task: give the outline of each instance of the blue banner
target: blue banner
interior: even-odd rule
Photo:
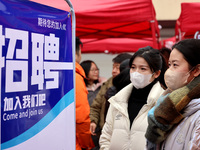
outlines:
[[[57,128],[55,120],[65,109],[74,103],[73,72],[72,44],[71,17],[70,13],[50,7],[24,0],[0,0],[0,73],[1,79],[0,83],[1,87],[1,149],[8,149],[13,147],[17,148],[17,146],[35,138],[35,144],[39,144],[31,149],[37,149],[41,143],[41,145],[45,143],[44,139],[39,139],[39,143],[36,137],[46,137],[39,133],[49,126],[48,130],[56,133]],[[60,120],[68,120],[67,116],[71,116],[70,121],[72,128],[74,125],[74,106],[70,107],[69,115],[61,115],[66,118],[60,118]],[[54,137],[48,132],[47,138],[54,140],[56,140],[56,136]],[[65,135],[57,135],[62,137],[69,136],[67,130],[63,130]],[[52,149],[59,148],[57,147],[52,147]],[[49,125],[53,123],[54,121],[54,125]],[[67,148],[63,146],[63,149]],[[74,129],[69,129],[73,131]],[[30,150],[31,148],[26,148]]]

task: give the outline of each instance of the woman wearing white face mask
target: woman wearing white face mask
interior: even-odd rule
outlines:
[[[196,39],[187,39],[181,41],[173,46],[173,49],[170,55],[169,62],[169,68],[165,74],[165,81],[168,88],[164,93],[158,100],[156,106],[151,109],[148,114],[148,127],[147,131],[145,135],[147,139],[147,149],[150,150],[199,150],[200,148],[200,40]]]
[[[139,49],[132,57],[129,62],[130,70],[130,77],[131,83],[120,91],[114,96],[109,99],[110,105],[107,115],[105,124],[103,128],[101,137],[100,138],[100,149],[105,150],[143,150],[146,144],[146,140],[144,136],[147,126],[147,114],[150,109],[154,106],[158,98],[164,91],[159,81],[163,84],[164,79],[163,74],[163,65],[166,70],[166,64],[164,63],[159,51],[152,48],[148,46],[144,48]]]

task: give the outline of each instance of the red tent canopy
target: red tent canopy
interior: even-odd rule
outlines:
[[[180,16],[176,22],[176,26],[175,33],[177,41],[182,40],[180,39],[190,38],[194,38],[196,32],[197,36],[200,29],[200,3],[196,3],[196,2],[194,3],[182,3],[181,6],[181,12]]]
[[[75,11],[76,17],[76,36],[80,37],[84,45],[82,51],[86,53],[88,52],[92,53],[103,52],[110,52],[114,53],[125,52],[132,52],[136,51],[140,48],[148,45],[155,48],[159,48],[159,42],[158,40],[160,35],[159,32],[157,21],[155,17],[155,11],[151,0],[88,0],[71,0],[73,6]],[[69,11],[69,8],[64,0],[31,0],[36,2],[51,6],[68,11]]]

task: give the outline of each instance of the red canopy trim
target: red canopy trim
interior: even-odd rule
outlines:
[[[76,17],[76,36],[79,36],[83,43],[82,53],[101,53],[107,51],[112,53],[129,52],[129,51],[134,52],[140,48],[146,46],[151,46],[155,48],[159,48],[159,39],[160,35],[158,25],[156,18],[155,11],[151,0],[88,0],[71,0],[75,11]],[[67,3],[63,0],[31,0],[33,1],[51,6],[68,11],[69,11],[69,7],[67,10]]]

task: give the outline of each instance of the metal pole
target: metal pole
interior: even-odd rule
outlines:
[[[156,37],[155,24],[155,20],[152,20],[150,21],[152,33],[153,43],[153,47],[157,49],[158,49],[158,45]]]
[[[76,106],[76,100],[75,87],[76,89],[75,84],[76,86],[75,81],[76,83],[75,76],[75,59],[76,49],[75,51],[76,47],[76,23],[75,12],[71,2],[69,1],[71,0],[65,0],[68,4],[69,5],[72,18],[72,45],[73,61],[73,78],[74,84],[73,82],[74,86],[74,123],[77,123],[76,122],[76,118],[75,120],[76,114],[76,110],[75,112]],[[74,137],[75,135],[74,141],[75,139],[75,150],[76,148],[76,127],[75,128],[75,133]],[[75,124],[75,126],[77,125]]]
[[[70,8],[70,10],[72,17],[72,45],[73,57],[74,59],[73,60],[75,64],[75,48],[76,48],[75,46],[76,42],[75,44],[76,35],[76,31],[75,33],[76,27],[76,23],[75,12],[73,8],[72,3],[71,4],[70,0],[65,0],[68,4]]]

